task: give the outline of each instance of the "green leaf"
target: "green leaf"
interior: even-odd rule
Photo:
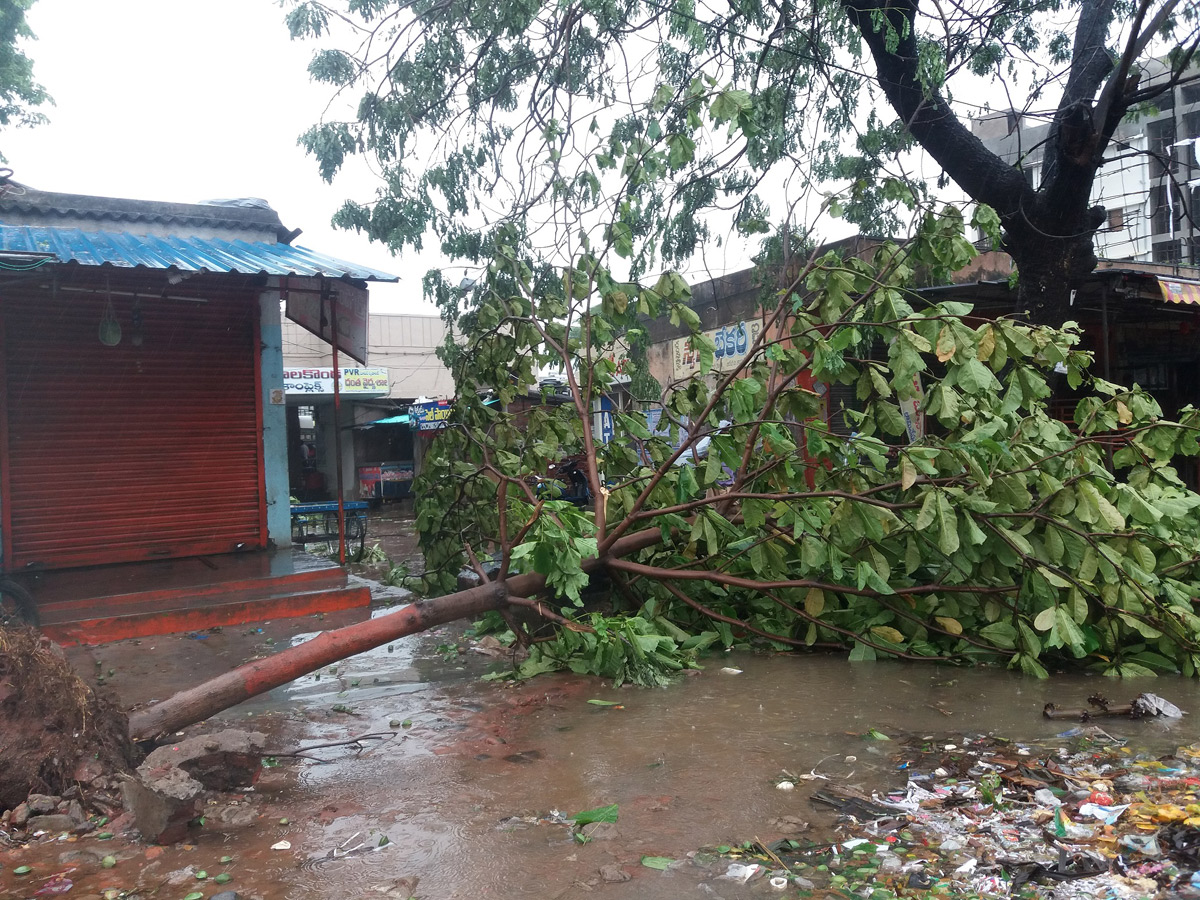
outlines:
[[[1017,629],[1007,623],[997,622],[980,629],[979,636],[986,641],[1004,649],[1012,649],[1016,648]]]
[[[675,860],[671,858],[650,856],[643,856],[641,859],[641,865],[648,868],[659,870],[666,870]]]
[[[571,817],[577,827],[596,822],[613,823],[618,822],[618,803],[592,809],[580,812]]]
[[[621,706],[622,704],[616,702],[599,699],[590,699],[586,701],[589,704],[604,707],[610,707]]]
[[[1052,606],[1045,609],[1038,613],[1033,622],[1033,626],[1039,631],[1049,631],[1054,625],[1056,620],[1057,608]]]

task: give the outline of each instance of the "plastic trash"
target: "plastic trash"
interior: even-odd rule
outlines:
[[[1048,788],[1038,789],[1034,794],[1034,798],[1037,803],[1043,806],[1057,807],[1062,805],[1062,801]]]
[[[1129,807],[1129,804],[1114,806],[1106,806],[1089,802],[1080,806],[1079,811],[1080,815],[1098,820],[1107,825],[1113,825]]]
[[[725,873],[719,876],[719,878],[738,882],[744,884],[750,880],[762,867],[758,864],[752,864],[746,865],[737,863],[733,863],[728,868]]]
[[[777,876],[770,879],[769,883],[772,888],[776,890],[783,890],[787,888],[789,883],[787,877]]]
[[[1097,826],[1083,825],[1071,821],[1061,806],[1055,810],[1054,825],[1054,833],[1057,837],[1072,840],[1087,840],[1095,837],[1097,832]]]
[[[1183,711],[1172,703],[1152,693],[1143,693],[1132,701],[1135,712],[1141,715],[1152,716],[1161,716],[1169,718],[1179,718],[1184,715]]]
[[[1154,859],[1160,858],[1163,854],[1156,835],[1131,834],[1121,835],[1118,843],[1119,847]]]

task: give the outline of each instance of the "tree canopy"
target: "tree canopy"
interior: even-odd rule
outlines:
[[[313,0],[299,0],[288,14],[293,35],[323,39],[309,70],[357,104],[353,116],[323,120],[302,138],[328,178],[353,154],[364,154],[380,166],[379,197],[346,205],[337,220],[395,248],[422,245],[432,234],[450,256],[486,262],[501,224],[511,222],[560,252],[563,235],[602,226],[635,275],[672,265],[733,236],[770,232],[786,220],[802,231],[823,201],[869,231],[895,235],[948,180],[995,211],[1020,272],[1022,297],[1030,308],[1062,314],[1071,285],[1094,267],[1092,236],[1105,217],[1089,204],[1089,191],[1118,122],[1186,77],[1199,39],[1196,5],[1172,0],[965,0],[957,2],[858,0],[737,0],[717,8],[682,0],[587,0],[558,4],[503,0],[349,0],[344,10]],[[995,100],[1051,122],[1040,183],[1031,185],[1020,168],[991,154],[973,134],[965,117],[986,112]],[[933,184],[905,168],[918,145],[942,168]]]
[[[0,126],[38,124],[46,118],[34,108],[51,101],[47,93],[34,79],[32,62],[20,46],[20,41],[34,37],[26,21],[26,12],[32,6],[33,0],[0,0]]]

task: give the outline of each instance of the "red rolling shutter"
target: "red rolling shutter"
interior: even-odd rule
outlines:
[[[265,531],[256,332],[258,305],[253,295],[214,296],[201,302],[152,298],[140,300],[142,344],[134,345],[133,297],[117,295],[112,302],[123,333],[118,346],[104,346],[98,336],[106,301],[102,288],[100,295],[46,290],[28,293],[5,292],[0,302],[3,311],[8,452],[7,569],[16,571],[29,566],[53,568],[225,552],[265,545]]]

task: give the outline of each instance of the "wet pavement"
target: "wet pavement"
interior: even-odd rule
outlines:
[[[559,898],[595,893],[613,900],[793,896],[765,884],[702,880],[699,870],[656,871],[640,864],[643,856],[682,859],[700,847],[802,836],[812,841],[831,836],[836,813],[809,800],[812,792],[832,783],[867,791],[905,783],[888,743],[871,737],[929,736],[950,742],[982,732],[1030,742],[1066,731],[1073,723],[1043,719],[1042,705],[1079,706],[1097,690],[1119,700],[1150,689],[1190,711],[1200,707],[1200,683],[1170,677],[1126,682],[1076,675],[1040,682],[1004,671],[952,669],[896,662],[850,664],[842,656],[717,654],[704,661],[704,670],[665,690],[615,689],[596,679],[556,674],[517,685],[478,681],[480,674],[505,663],[476,652],[458,624],[375,649],[252,700],[188,732],[240,726],[266,731],[278,752],[373,734],[359,746],[314,750],[315,760],[280,756],[251,792],[217,799],[187,844],[150,848],[122,837],[57,841],[0,850],[0,897],[32,897],[55,874],[71,869],[72,897],[101,897],[106,889],[179,900],[198,890],[205,898],[231,888],[244,898]],[[257,655],[265,655],[355,618],[340,614],[73,650],[73,663],[129,708],[169,694]],[[1184,721],[1104,721],[1106,730],[1165,751],[1194,740],[1195,729]],[[582,845],[551,817],[617,803],[619,818]],[[630,876],[625,883],[603,883],[600,869]],[[794,791],[776,789],[784,778],[796,783]],[[27,876],[12,874],[20,864],[33,867]]]

